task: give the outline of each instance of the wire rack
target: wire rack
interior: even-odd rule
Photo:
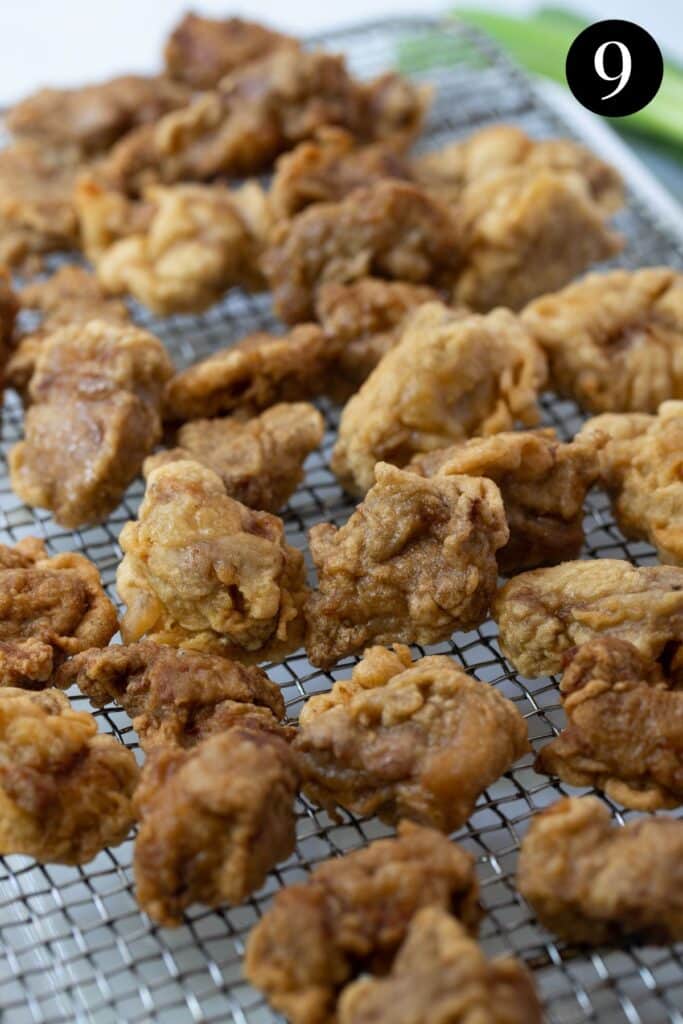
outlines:
[[[302,879],[319,861],[359,847],[389,830],[376,821],[345,815],[339,825],[301,798],[298,805],[298,842],[295,855],[271,874],[263,890],[242,907],[211,910],[194,906],[178,930],[159,929],[138,911],[133,892],[131,841],[103,853],[82,869],[39,864],[18,855],[0,859],[0,1004],[6,1024],[80,1022],[222,1022],[269,1024],[278,1019],[240,976],[246,936],[279,887]],[[565,947],[541,928],[513,885],[519,842],[533,814],[573,789],[536,774],[528,756],[481,797],[473,816],[455,838],[476,856],[486,914],[481,935],[486,953],[514,952],[532,966],[551,1023],[683,1024],[683,948],[577,949]],[[422,144],[430,147],[498,119],[513,121],[537,137],[572,133],[538,98],[528,80],[486,41],[462,27],[421,18],[360,25],[312,41],[346,52],[354,71],[365,78],[394,65],[404,46],[429,54],[429,65],[416,75],[437,85],[437,97]],[[123,523],[136,515],[143,484],[136,480],[119,508],[100,526],[65,533],[47,513],[24,507],[9,490],[5,455],[22,431],[21,406],[11,392],[5,399],[0,468],[0,539],[11,544],[30,534],[44,538],[51,553],[76,549],[94,560],[113,599],[115,569],[120,557],[117,539]],[[498,651],[495,623],[489,622],[428,651],[455,655],[475,677],[488,682],[516,702],[527,719],[535,749],[559,731],[563,721],[556,683],[549,678],[532,683],[518,677]],[[203,316],[157,320],[135,306],[136,319],[162,337],[181,367],[256,329],[278,329],[267,296],[246,296],[237,290]],[[289,543],[304,548],[306,530],[320,520],[344,522],[353,509],[328,467],[340,410],[321,402],[327,425],[324,446],[309,458],[305,480],[283,513]],[[617,222],[629,242],[618,262],[631,267],[660,263],[683,266],[683,247],[633,195]],[[645,544],[626,543],[614,523],[605,496],[595,495],[587,502],[585,557],[622,557],[644,565],[655,561],[653,550]],[[348,676],[356,659],[345,659],[330,673],[314,670],[300,653],[267,668],[270,677],[281,685],[292,720],[308,695],[328,689],[334,679]],[[543,399],[544,419],[565,438],[572,437],[582,420],[575,405],[546,395]],[[135,734],[124,711],[111,705],[97,712],[100,726],[139,753]],[[618,823],[632,815],[606,801]],[[78,706],[89,707],[85,697],[71,694]]]

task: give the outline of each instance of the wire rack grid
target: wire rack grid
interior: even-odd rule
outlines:
[[[191,908],[182,927],[172,930],[156,927],[136,908],[131,869],[132,841],[105,851],[82,869],[39,864],[17,855],[0,859],[0,1004],[6,1024],[185,1022],[268,1024],[278,1019],[241,977],[241,961],[247,934],[278,888],[301,879],[321,860],[361,846],[389,831],[375,820],[360,820],[347,814],[339,825],[301,798],[298,807],[298,842],[295,855],[271,874],[264,889],[240,908]],[[455,838],[476,855],[486,913],[481,934],[486,953],[514,952],[532,966],[551,1024],[683,1024],[683,961],[681,948],[568,949],[541,928],[515,888],[514,877],[519,842],[533,813],[573,790],[534,772],[530,755],[482,795],[473,816]],[[311,41],[346,53],[355,72],[366,78],[392,66],[407,45],[419,66],[419,53],[429,54],[417,76],[436,85],[436,99],[421,146],[431,147],[496,120],[513,121],[537,137],[573,134],[538,97],[529,81],[486,40],[463,27],[420,18],[380,22],[345,30]],[[69,549],[83,552],[95,562],[113,599],[115,570],[120,557],[117,539],[123,523],[134,517],[142,494],[142,481],[134,482],[120,506],[103,525],[66,533],[47,513],[22,506],[9,488],[5,455],[22,431],[21,405],[11,392],[5,398],[0,459],[0,540],[12,544],[28,534],[44,538],[51,553]],[[515,700],[526,718],[535,749],[559,731],[563,723],[555,680],[527,681],[517,676],[498,651],[495,623],[489,622],[428,651],[453,654],[475,675]],[[135,319],[161,336],[181,367],[255,329],[278,329],[267,296],[247,296],[236,290],[202,316],[156,320],[138,306]],[[289,543],[304,548],[307,528],[322,520],[343,523],[353,509],[328,467],[340,410],[321,402],[327,425],[324,445],[308,459],[305,480],[283,514]],[[660,263],[683,267],[682,244],[632,195],[617,221],[629,244],[617,262],[630,267]],[[644,565],[655,561],[653,550],[644,544],[626,542],[616,527],[604,495],[591,495],[587,504],[585,557],[622,557]],[[347,659],[329,673],[314,670],[300,653],[267,668],[271,678],[282,686],[292,720],[308,695],[328,689],[334,679],[347,676],[356,659]],[[573,435],[583,419],[574,404],[546,395],[543,399],[544,419],[566,439]],[[100,726],[138,752],[136,736],[124,711],[111,705],[97,712]],[[632,815],[606,801],[619,824]],[[84,696],[70,694],[78,706],[89,707]]]

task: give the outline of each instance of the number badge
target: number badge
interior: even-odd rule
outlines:
[[[663,58],[658,44],[646,30],[634,23],[622,20],[604,20],[589,26],[576,37],[567,54],[565,71],[568,85],[576,99],[591,112],[610,117],[622,117],[635,113],[649,104],[659,90],[663,75]]]

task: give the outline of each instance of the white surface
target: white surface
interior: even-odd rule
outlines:
[[[149,71],[158,66],[164,37],[176,20],[192,3],[204,13],[220,16],[239,14],[265,20],[291,32],[308,33],[355,21],[395,14],[436,13],[458,5],[447,0],[347,0],[342,4],[322,3],[318,0],[292,0],[276,6],[272,0],[252,0],[234,5],[219,0],[19,0],[0,0],[0,106],[11,102],[42,84],[75,84],[129,70]],[[555,0],[464,0],[464,5],[494,7],[511,12],[525,11],[543,2],[572,7],[587,15],[589,21],[613,16],[633,20],[649,29],[663,46],[683,59],[683,2],[677,0]]]

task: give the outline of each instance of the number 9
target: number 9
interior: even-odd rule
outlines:
[[[630,52],[626,45],[616,40],[609,40],[600,45],[595,53],[594,64],[596,72],[601,79],[612,82],[616,81],[620,82],[614,90],[601,98],[603,101],[615,96],[623,90],[630,79],[632,68],[632,60]],[[621,70],[615,75],[611,76],[606,73],[604,61],[606,49],[611,46],[615,46],[619,49],[621,56]]]

